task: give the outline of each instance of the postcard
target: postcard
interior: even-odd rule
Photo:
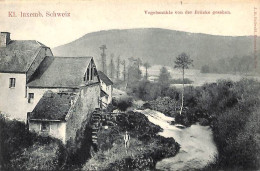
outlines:
[[[10,1],[0,0],[0,147],[0,170],[154,170],[260,170],[260,164],[260,90],[260,0],[145,0],[141,1],[113,0],[57,0],[51,1],[36,0]]]

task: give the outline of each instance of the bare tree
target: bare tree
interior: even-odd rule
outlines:
[[[147,81],[148,77],[148,68],[150,68],[152,66],[147,62],[143,64],[146,70],[145,78]]]
[[[174,63],[175,63],[174,68],[177,68],[182,69],[183,83],[182,82],[183,86],[182,93],[181,108],[180,113],[181,115],[182,113],[184,102],[184,76],[185,72],[184,74],[185,69],[188,69],[190,65],[194,64],[193,63],[193,60],[190,59],[190,56],[185,53],[181,53],[176,59]]]

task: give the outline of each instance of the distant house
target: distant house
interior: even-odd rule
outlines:
[[[73,140],[77,132],[85,121],[88,121],[93,111],[101,106],[101,96],[102,92],[99,77],[93,57],[57,57],[53,56],[51,49],[42,44],[37,41],[33,40],[18,41],[10,40],[10,33],[1,31],[0,52],[0,112],[8,115],[12,118],[23,120],[29,124],[29,129],[36,132],[53,136],[58,138],[65,142],[70,139]]]
[[[112,96],[113,86],[112,88],[113,83],[102,71],[98,71],[99,79],[100,77],[101,93],[101,98],[102,104],[106,106],[112,102]]]

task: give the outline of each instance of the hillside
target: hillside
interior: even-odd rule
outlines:
[[[119,54],[122,58],[126,59],[133,56],[141,58],[144,61],[148,61],[153,64],[169,65],[169,60],[174,58],[183,51],[191,55],[194,60],[194,66],[199,69],[201,65],[210,63],[217,59],[236,56],[253,55],[253,36],[242,36],[238,37],[222,36],[218,36],[196,33],[191,33],[171,30],[154,28],[146,28],[144,29],[109,30],[89,33],[78,39],[70,43],[54,48],[53,51],[54,55],[59,56],[93,56],[99,62],[101,51],[99,47],[104,44],[107,46],[107,55],[109,58],[112,52],[116,58]]]

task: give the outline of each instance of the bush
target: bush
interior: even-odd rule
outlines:
[[[16,120],[10,120],[6,118],[0,113],[0,168],[4,170],[30,170],[35,169],[41,167],[48,169],[49,168],[53,168],[57,169],[56,166],[61,165],[62,161],[63,161],[62,156],[64,155],[59,155],[58,151],[63,151],[62,143],[58,140],[50,137],[43,137],[29,131],[24,123]],[[54,147],[54,145],[56,150],[53,151],[51,150],[41,155],[46,149]],[[41,166],[38,166],[40,160],[43,162]],[[57,165],[52,164],[56,163]]]
[[[209,123],[208,119],[202,118],[197,119],[199,120],[199,124],[203,126],[208,126],[209,124]]]
[[[136,112],[127,112],[127,113],[119,115],[116,121],[116,126],[115,126],[109,130],[102,130],[98,135],[98,147],[99,151],[84,165],[83,170],[151,170],[155,169],[155,163],[165,157],[170,157],[175,155],[179,149],[179,145],[171,138],[165,138],[156,134],[162,129],[159,126],[155,125],[149,121],[147,117],[140,113]],[[130,135],[130,145],[127,151],[124,146],[124,142],[123,137],[127,129]]]
[[[133,96],[137,99],[140,99],[144,101],[150,101],[155,100],[159,97],[165,97],[167,96],[173,98],[171,99],[179,100],[180,92],[179,90],[174,87],[169,87],[169,85],[164,85],[160,83],[151,82],[147,80],[143,80],[138,82],[128,91],[129,96],[130,95]]]
[[[68,155],[66,162],[65,170],[76,170],[80,168],[81,168],[82,164],[84,164],[87,160],[91,158],[91,151],[95,148],[92,143],[92,129],[88,123],[88,122],[87,118],[82,124],[80,129],[78,131],[77,129],[75,140],[74,142],[69,141],[66,145],[66,148]]]
[[[201,68],[200,72],[203,73],[210,73],[210,69],[208,65],[203,65]]]
[[[216,83],[208,84],[204,84],[203,86],[185,90],[184,98],[185,96],[184,106],[189,107],[182,115],[178,115],[175,117],[175,121],[184,125],[191,124],[198,121],[203,125],[209,125],[212,127],[214,139],[218,148],[219,155],[215,164],[210,166],[209,168],[221,169],[244,170],[248,169],[251,170],[256,170],[260,168],[259,159],[260,139],[259,141],[260,130],[259,125],[255,124],[259,122],[260,94],[259,90],[260,88],[260,83],[254,80],[242,79],[241,81],[235,82],[227,80],[220,80]]]
[[[179,107],[179,103],[175,100],[170,98],[171,97],[160,97],[155,100],[148,102],[149,104],[151,109],[161,112],[169,116],[173,116],[174,117],[176,113],[177,108]]]
[[[113,98],[112,102],[113,106],[114,106],[120,110],[121,111],[126,111],[127,109],[128,108],[132,106],[133,104],[133,99],[129,96],[125,97],[119,99],[115,99]]]
[[[183,84],[183,83],[184,82],[184,84],[191,84],[193,83],[193,81],[187,78],[184,78],[184,80],[179,78],[180,79],[173,79],[169,82],[172,84]]]
[[[36,143],[32,146],[28,148],[23,149],[21,154],[16,156],[15,158],[11,160],[11,163],[12,169],[19,170],[58,170],[64,162],[60,160],[60,156],[63,156],[64,154],[61,147],[60,146],[57,142],[53,142],[49,144],[42,144]]]

